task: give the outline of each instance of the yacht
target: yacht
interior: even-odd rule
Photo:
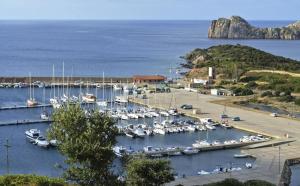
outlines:
[[[82,101],[86,103],[92,103],[96,102],[96,96],[90,93],[86,93],[86,94],[82,96]]]
[[[203,170],[200,171],[196,174],[201,175],[209,175],[211,173]]]
[[[145,137],[145,134],[143,129],[141,128],[135,128],[137,129],[133,130],[133,132],[137,137],[141,137],[141,138]]]
[[[183,153],[187,155],[196,154],[200,151],[196,149],[191,148],[193,147],[188,147],[184,149],[183,152]]]
[[[113,89],[117,91],[117,90],[121,90],[123,88],[118,84],[114,84],[113,87]]]
[[[157,134],[165,135],[166,133],[165,129],[161,128],[154,128],[153,132]]]
[[[117,157],[123,157],[126,153],[126,148],[122,146],[115,146],[114,148],[113,146],[113,151]]]
[[[37,129],[30,129],[26,131],[25,130],[25,135],[27,139],[31,142],[34,142],[36,138],[37,139],[40,135],[40,131]]]
[[[32,85],[31,80],[31,74],[29,74],[29,89],[30,97],[27,101],[27,106],[32,107],[38,105],[38,102],[35,100],[34,95],[34,85]]]
[[[251,169],[252,168],[252,164],[251,163],[247,163],[245,164],[246,168]]]
[[[50,140],[49,142],[51,146],[56,147],[57,147],[57,140],[53,139],[55,140]]]
[[[197,139],[196,143],[192,144],[193,147],[196,148],[206,147],[212,145],[206,141],[207,140],[199,141]]]
[[[97,104],[98,106],[107,107],[108,103],[107,105],[107,101],[98,101]]]
[[[42,136],[40,136],[36,138],[34,142],[34,144],[35,144],[41,147],[47,147],[51,144]]]
[[[33,98],[31,98],[27,100],[27,106],[31,107],[39,105],[38,104],[38,102]]]

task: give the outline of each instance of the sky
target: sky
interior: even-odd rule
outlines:
[[[18,20],[44,19],[57,20],[61,19],[64,20],[72,19],[77,20],[85,19],[108,20],[194,20],[208,20],[215,19],[219,17],[229,17],[232,15],[239,15],[250,20],[300,20],[300,0],[0,0],[0,19],[7,20],[13,19]]]

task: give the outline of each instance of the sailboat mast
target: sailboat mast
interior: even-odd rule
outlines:
[[[113,93],[113,87],[112,87],[111,88],[111,94],[110,99],[111,105],[110,103],[111,107],[111,112],[112,110],[112,103],[113,105],[112,101],[113,97],[112,99]],[[112,86],[112,79],[111,80],[111,86]]]
[[[63,68],[62,66],[63,70],[62,68],[63,72],[62,70],[63,75],[63,79],[62,82],[63,80],[62,91],[63,96],[65,94],[64,87],[64,60],[63,63]]]
[[[103,70],[102,79],[102,92],[103,102],[105,98],[104,97],[104,72]]]
[[[56,90],[55,85],[55,67],[53,63],[53,70],[52,68],[53,73],[52,71],[53,75],[52,73],[53,77],[52,76],[53,85],[53,93],[54,97],[53,98],[57,97],[56,96],[55,92],[56,92],[55,88]]]
[[[32,99],[31,85],[31,73],[29,73],[29,88],[30,100]]]

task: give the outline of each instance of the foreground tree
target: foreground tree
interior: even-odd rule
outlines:
[[[111,148],[115,145],[117,132],[112,119],[105,115],[95,111],[87,118],[84,112],[79,105],[69,105],[55,111],[53,115],[53,119],[54,121],[49,130],[48,135],[50,139],[56,139],[58,144],[58,149],[66,158],[66,162],[69,166],[65,174],[65,179],[73,181],[81,185],[111,185],[116,184],[116,178],[111,171],[111,166],[114,159],[114,154]]]
[[[143,158],[133,158],[129,160],[126,167],[127,177],[126,181],[126,185],[135,186],[159,186],[174,180],[174,175],[172,169],[170,165],[170,161],[161,159],[153,159],[155,160]]]

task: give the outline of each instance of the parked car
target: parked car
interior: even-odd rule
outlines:
[[[222,114],[221,116],[221,120],[222,119],[228,118],[228,115],[224,114]]]
[[[185,104],[180,107],[183,109],[193,109],[193,106],[191,105]]]
[[[232,121],[240,121],[240,117],[234,117],[233,116]]]

